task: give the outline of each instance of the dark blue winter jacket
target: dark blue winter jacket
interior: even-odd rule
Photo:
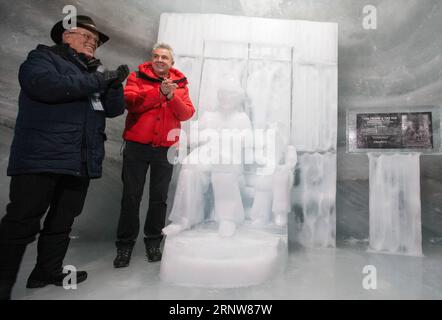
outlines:
[[[51,47],[40,45],[30,52],[25,62],[21,65],[19,73],[19,80],[21,88],[18,113],[7,172],[9,176],[24,174],[49,172],[96,178],[100,177],[102,173],[102,163],[105,153],[104,149],[105,133],[105,118],[121,115],[124,111],[124,98],[122,85],[108,85],[96,70],[100,63],[95,59],[87,61],[67,45],[58,45]],[[100,93],[104,111],[95,111],[89,98],[95,93]]]

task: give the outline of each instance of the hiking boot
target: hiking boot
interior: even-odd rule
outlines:
[[[114,268],[121,268],[126,267],[129,265],[131,257],[132,252],[132,248],[117,248],[117,255],[113,262]]]
[[[155,262],[160,261],[162,257],[162,253],[159,247],[147,247],[146,250],[146,255],[148,259],[149,262]]]

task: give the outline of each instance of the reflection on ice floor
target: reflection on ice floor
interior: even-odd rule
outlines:
[[[442,245],[431,244],[424,247],[424,257],[409,257],[367,253],[363,243],[360,249],[348,248],[348,244],[338,243],[338,249],[317,249],[291,248],[286,272],[274,279],[257,286],[234,289],[209,289],[182,287],[165,284],[159,279],[160,263],[148,263],[145,257],[142,241],[136,246],[131,264],[128,268],[114,269],[112,263],[115,252],[113,243],[94,242],[88,243],[73,239],[66,262],[88,271],[89,277],[87,281],[78,285],[78,290],[65,290],[51,285],[41,289],[25,289],[26,279],[33,266],[36,250],[36,244],[31,245],[26,253],[12,299],[145,299],[149,300],[166,299],[266,299],[273,300],[296,299],[442,299]],[[377,271],[377,290],[366,291],[362,285],[365,274],[361,273],[365,265],[374,265]]]

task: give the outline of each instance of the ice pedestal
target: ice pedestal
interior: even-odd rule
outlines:
[[[420,188],[420,153],[402,154],[381,154],[369,153],[370,171],[370,232],[370,250],[380,252],[418,256],[422,256],[421,215]]]
[[[259,284],[283,272],[287,261],[287,231],[286,227],[269,226],[261,228],[255,228],[249,224],[245,223],[240,226],[232,237],[221,237],[218,233],[218,224],[211,222],[207,222],[199,226],[173,236],[168,236],[164,248],[160,271],[160,278],[164,281],[172,284],[185,286],[226,288],[250,286]]]

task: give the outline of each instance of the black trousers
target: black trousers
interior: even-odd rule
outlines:
[[[75,217],[81,213],[85,201],[90,179],[85,177],[77,177],[63,174],[44,173],[12,176],[10,186],[10,201],[6,209],[7,213],[0,222],[0,284],[14,285],[21,261],[27,245],[35,240],[37,234],[40,233],[37,248],[38,253],[36,265],[34,271],[39,271],[50,274],[61,271],[70,240],[69,235]],[[40,224],[42,217],[47,213],[42,229]]]
[[[147,172],[150,166],[149,205],[144,226],[144,233],[146,246],[158,247],[162,240],[162,229],[164,228],[167,208],[166,204],[169,186],[172,176],[173,166],[167,159],[168,147],[154,147],[151,145],[141,144],[128,141],[123,152],[123,167],[122,171],[123,189],[123,194],[121,204],[121,209],[117,233],[117,247],[131,247],[134,245],[139,233],[140,224],[139,217],[139,210],[144,188]]]

